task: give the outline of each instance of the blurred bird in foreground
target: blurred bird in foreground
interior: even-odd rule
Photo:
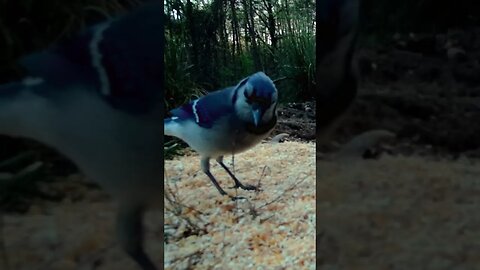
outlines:
[[[163,28],[161,18],[163,10],[160,2],[152,1],[127,14],[94,26],[72,38],[21,59],[20,63],[26,70],[27,76],[21,81],[0,85],[0,134],[34,139],[56,149],[74,162],[87,176],[96,181],[119,201],[117,224],[118,238],[123,249],[144,269],[157,269],[143,249],[143,233],[142,218],[145,207],[161,196],[163,184],[163,146],[162,129],[159,122],[162,116],[163,52]]]

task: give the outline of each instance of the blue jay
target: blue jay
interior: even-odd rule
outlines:
[[[34,139],[54,148],[72,160],[87,176],[96,181],[119,201],[117,228],[119,242],[128,254],[144,269],[157,269],[143,249],[142,217],[145,207],[159,197],[163,190],[163,136],[159,121],[163,118],[163,25],[162,20],[163,8],[159,1],[154,1],[124,15],[94,26],[67,40],[21,59],[20,63],[26,70],[27,75],[23,81],[0,85],[0,134]]]
[[[172,117],[164,120],[164,134],[177,137],[184,141],[201,156],[201,169],[210,179],[221,195],[227,195],[210,171],[210,159],[214,158],[235,182],[234,188],[241,188],[245,190],[256,190],[255,186],[242,184],[223,162],[223,156],[227,154],[235,154],[246,150],[252,147],[268,136],[275,126],[277,121],[277,113],[276,113],[278,94],[274,84],[270,78],[262,72],[258,72],[238,82],[236,86],[213,92],[171,111]]]

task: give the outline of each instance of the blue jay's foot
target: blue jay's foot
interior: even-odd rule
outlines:
[[[257,187],[256,187],[252,185],[245,185],[240,182],[236,177],[228,168],[223,162],[223,157],[221,157],[217,159],[217,161],[226,171],[231,177],[234,180],[235,184],[232,188],[238,189],[239,188],[243,189],[244,190],[257,190]]]
[[[229,197],[233,200],[232,201],[242,200],[246,200],[248,198],[241,196],[231,196]]]
[[[230,188],[234,188],[236,189],[240,188],[244,190],[255,190],[255,191],[259,189],[255,186],[251,185],[246,184],[248,185],[245,185],[243,184],[237,180],[235,183],[236,184],[232,187]]]
[[[209,169],[209,158],[204,158],[201,160],[201,164],[203,172],[208,176],[221,195],[228,195],[220,186],[215,178],[211,173]],[[223,167],[232,178],[235,182],[235,184],[232,188],[241,188],[245,190],[257,190],[257,187],[250,185],[245,185],[240,182],[226,166],[223,162],[223,157],[219,157],[218,159],[217,157],[217,162]],[[232,200],[241,199],[246,199],[242,197],[232,197],[231,196]]]

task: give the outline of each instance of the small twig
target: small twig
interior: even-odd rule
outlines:
[[[38,172],[43,165],[43,162],[38,161],[31,164],[24,168],[16,174],[15,178],[20,179],[33,174],[33,173]]]
[[[204,249],[200,250],[199,250],[183,256],[172,259],[171,263],[173,264],[174,263],[178,261],[180,261],[186,259],[190,259],[192,257],[197,255],[197,256],[201,255],[204,251]]]
[[[176,201],[170,197],[165,193],[166,194],[166,198],[169,202],[175,209],[171,209],[167,207],[166,208],[178,216],[181,216],[182,212],[182,207],[193,211],[198,213],[201,215],[205,215],[204,213],[191,206],[186,205],[177,201]],[[196,218],[203,222],[205,221],[199,216],[195,215]]]
[[[289,136],[289,134],[285,133],[280,133],[273,137],[270,141],[270,143],[274,144],[276,143],[280,143],[281,141]]]
[[[266,171],[267,169],[271,170],[270,169],[267,165],[265,165],[262,170],[262,175],[261,173],[259,180],[258,178],[257,187],[257,191],[256,189],[257,194],[258,196],[258,194],[261,190],[261,181],[264,177],[266,175]]]
[[[255,193],[255,198],[257,198],[261,190],[261,180],[265,177],[267,169],[270,170],[270,168],[266,165],[265,165],[262,170],[262,172],[257,182],[257,189]],[[253,219],[254,219],[259,216],[257,209],[254,203],[249,200],[250,199],[245,198],[245,200],[248,204],[249,214],[252,215]],[[245,216],[245,214],[238,216],[236,220],[238,221],[239,220]]]
[[[266,221],[271,218],[275,216],[274,214],[273,214],[269,216],[260,220],[260,224],[264,223]]]
[[[205,228],[201,228],[204,226],[201,226],[193,222],[190,218],[185,216],[186,215],[182,215],[182,208],[186,208],[195,212],[200,213],[200,215],[204,215],[202,212],[194,208],[195,207],[188,206],[182,203],[176,194],[172,190],[169,185],[167,180],[165,187],[165,199],[169,202],[172,207],[172,208],[165,206],[166,210],[168,210],[173,213],[174,213],[174,215],[180,218],[186,222],[190,228],[200,232],[206,232]],[[194,217],[198,219],[199,221],[204,222],[204,221],[201,217],[201,216],[194,215]]]
[[[304,182],[307,178],[307,177],[304,178],[294,183],[293,185],[286,189],[274,199],[272,201],[268,202],[263,205],[257,208],[259,209],[269,205],[275,202],[281,201],[279,200],[289,191],[293,190],[295,187]]]
[[[224,226],[222,234],[222,239],[223,237],[222,241],[223,245],[222,250],[222,255],[225,259],[225,239],[226,227]]]
[[[255,198],[257,198],[261,190],[261,186],[262,184],[261,180],[265,177],[266,173],[267,168],[268,169],[270,170],[270,168],[266,165],[265,165],[262,170],[262,172],[258,180],[257,184],[257,188],[255,196]],[[253,219],[254,219],[259,216],[258,212],[254,203],[251,203],[249,207],[250,211],[250,213],[253,217]]]
[[[283,77],[278,78],[272,81],[275,83],[277,83],[284,80],[288,79],[292,79],[292,78],[284,76],[285,77]]]
[[[19,163],[23,162],[24,160],[32,158],[34,156],[34,152],[32,151],[25,151],[27,152],[23,152],[13,157],[6,160],[0,162],[0,169],[5,170],[7,170],[9,167],[14,166]]]
[[[249,199],[245,198],[245,201],[249,204],[248,208],[250,209],[249,214],[252,215],[253,219],[254,219],[259,216],[258,209],[265,207],[273,203],[280,201],[287,192],[291,191],[306,180],[308,176],[304,177],[306,178],[301,179],[293,184],[272,200],[263,204],[262,206],[256,207]],[[263,177],[268,166],[265,166],[263,170],[262,169],[262,174],[259,180],[258,184],[260,184],[260,182]],[[237,221],[244,217],[245,217],[246,214],[242,214],[236,218]],[[260,221],[262,223],[275,215],[272,215],[272,216],[265,218]]]

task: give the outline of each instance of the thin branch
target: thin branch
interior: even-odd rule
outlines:
[[[186,259],[190,259],[195,256],[200,256],[204,251],[204,249],[202,249],[197,251],[196,251],[186,255],[172,259],[171,263],[173,264],[173,263]],[[188,268],[186,269],[190,269],[192,268]]]
[[[285,77],[281,77],[274,80],[272,81],[275,83],[288,79],[293,79],[290,77],[283,76]]]
[[[202,222],[206,222],[200,216],[205,214],[198,210],[193,207],[183,204],[175,192],[173,192],[167,180],[165,187],[164,194],[165,194],[164,198],[168,201],[172,208],[165,205],[166,210],[171,211],[174,215],[183,220],[193,229],[199,232],[206,233],[206,229],[202,226],[195,223],[188,217],[182,214],[182,210],[186,208],[200,214],[201,215],[195,215],[193,216]]]
[[[285,194],[290,191],[297,187],[300,184],[304,182],[307,178],[307,177],[304,178],[294,183],[293,185],[286,189],[274,199],[272,201],[268,202],[263,205],[257,208],[259,209],[269,205],[275,202],[276,202],[280,201]]]

